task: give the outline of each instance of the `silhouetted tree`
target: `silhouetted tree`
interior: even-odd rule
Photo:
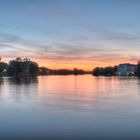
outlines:
[[[136,72],[138,77],[140,77],[140,62],[139,60],[137,67],[137,72]]]
[[[8,74],[11,76],[17,76],[21,73],[22,69],[21,66],[21,62],[20,62],[16,59],[17,60],[13,60],[9,62]]]
[[[37,63],[35,62],[29,61],[31,62],[25,62],[29,64],[25,64],[29,66],[29,74],[33,76],[37,75],[38,71],[39,68]]]
[[[2,76],[6,74],[8,68],[8,64],[3,62],[0,62],[0,76]]]
[[[15,59],[17,60],[13,60],[9,62],[8,74],[12,76],[18,77],[21,76],[33,76],[37,75],[38,71],[38,64],[29,60],[30,59],[23,59],[23,60],[20,58]]]
[[[115,76],[117,73],[117,66],[112,67],[110,66],[104,68],[102,67],[96,67],[92,72],[93,75],[96,76]]]
[[[51,70],[47,69],[49,68],[43,67],[39,67],[39,75],[47,75],[51,73]]]
[[[73,73],[74,75],[85,74],[85,71],[84,71],[80,69],[74,68]]]

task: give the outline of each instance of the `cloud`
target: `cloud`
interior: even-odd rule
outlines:
[[[67,40],[63,40],[52,43],[41,42],[37,42],[32,40],[28,40],[21,38],[21,37],[9,34],[0,34],[0,56],[5,57],[11,58],[18,57],[27,57],[35,59],[42,59],[47,62],[48,61],[54,61],[53,63],[59,61],[59,63],[67,62],[68,63],[73,63],[77,62],[85,64],[94,62],[99,63],[111,63],[114,61],[118,60],[118,62],[123,60],[126,61],[135,61],[139,58],[137,51],[140,50],[136,47],[133,48],[132,45],[135,41],[139,42],[139,38],[138,37],[134,38],[130,36],[119,34],[113,36],[113,35],[109,34],[110,38],[107,34],[106,38],[99,40],[91,40],[91,38],[85,37],[80,37]],[[124,41],[126,44],[131,42],[132,43],[130,46],[124,46],[124,48],[120,48],[122,47],[116,45],[124,45]],[[122,35],[124,39],[121,38]],[[105,42],[102,40],[106,40]],[[113,31],[112,34],[114,34]]]

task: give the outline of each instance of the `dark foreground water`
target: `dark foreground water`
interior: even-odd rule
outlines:
[[[5,78],[0,80],[0,139],[37,139],[41,140],[42,139],[79,140],[114,139],[133,139],[140,139],[140,80],[135,78],[112,78],[94,77],[90,75],[86,75],[84,76],[53,76],[39,77],[35,79],[31,79],[26,81],[19,81],[12,79]]]

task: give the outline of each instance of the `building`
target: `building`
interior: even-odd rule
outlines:
[[[137,69],[137,65],[126,63],[124,64],[120,64],[118,67],[118,73],[117,71],[118,75],[134,75],[135,74]]]

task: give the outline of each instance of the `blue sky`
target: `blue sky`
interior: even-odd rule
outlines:
[[[95,66],[111,65],[124,62],[130,62],[135,63],[140,57],[139,53],[140,49],[140,17],[139,19],[140,11],[140,0],[0,0],[0,56],[4,59],[8,60],[17,56],[24,57],[29,57],[43,65],[47,66],[51,68],[62,68],[67,67],[71,68],[76,66],[80,68],[90,69]]]

